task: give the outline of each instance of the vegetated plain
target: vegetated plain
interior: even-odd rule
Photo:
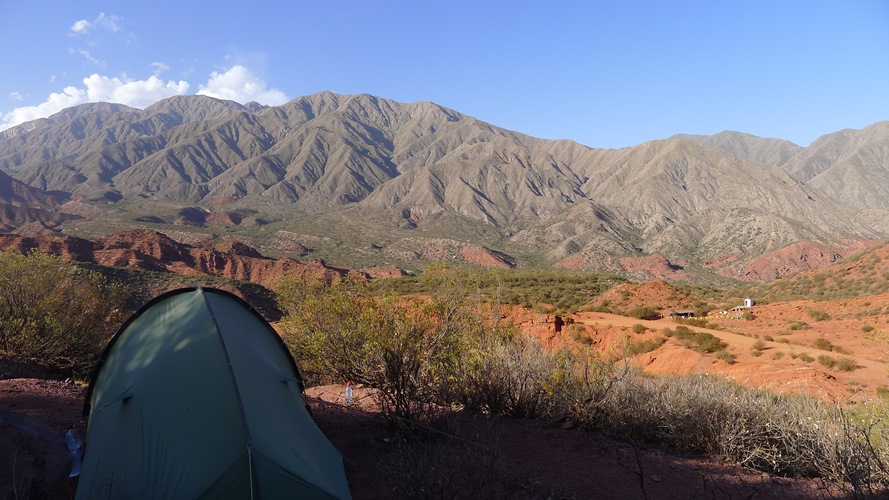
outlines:
[[[825,301],[767,302],[769,286],[727,291],[687,287],[681,290],[661,281],[636,284],[616,276],[563,271],[489,270],[435,266],[418,276],[367,281],[356,274],[328,282],[285,276],[270,293],[215,277],[207,280],[271,299],[282,315],[278,326],[311,383],[319,384],[352,380],[372,390],[390,424],[401,436],[416,436],[444,423],[443,416],[457,408],[497,415],[548,420],[568,419],[581,429],[600,430],[621,438],[722,456],[740,464],[773,473],[825,478],[853,493],[882,492],[888,478],[882,466],[889,452],[882,438],[885,420],[886,368],[879,355],[886,344],[880,312],[889,307],[889,295],[875,295]],[[24,291],[80,289],[104,290],[112,283],[118,298],[176,285],[177,275],[91,266],[87,273],[57,257],[4,251],[1,266],[4,299]],[[83,374],[108,333],[79,339],[73,351],[66,351],[67,330],[45,321],[74,300],[71,294],[43,303],[20,320],[21,332],[5,331],[4,358],[30,357],[51,364],[65,360],[67,373]],[[116,314],[94,319],[97,331],[112,331],[127,306],[120,305]],[[743,312],[720,312],[740,303],[744,295],[763,296],[762,302]],[[651,316],[678,309],[698,311],[698,318],[670,320]],[[886,251],[883,247],[839,265],[854,269]],[[15,283],[36,282],[38,277],[59,283],[57,287],[15,288]],[[15,317],[15,308],[2,312],[7,321]],[[828,457],[850,457],[842,464]]]

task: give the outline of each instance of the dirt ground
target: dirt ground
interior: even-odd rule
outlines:
[[[737,319],[740,313],[713,311],[705,318],[714,328],[689,327],[694,330],[710,333],[726,343],[726,351],[735,357],[732,363],[682,347],[674,338],[652,352],[634,356],[633,362],[648,373],[659,374],[715,373],[750,387],[758,387],[780,392],[806,392],[832,403],[857,404],[889,394],[889,319],[884,312],[889,310],[889,293],[849,299],[824,301],[803,300],[756,305],[749,309],[754,320]],[[619,353],[627,340],[640,341],[662,336],[664,329],[675,329],[679,324],[670,319],[648,321],[620,315],[595,312],[578,313],[562,318],[566,325],[556,333],[554,315],[512,311],[519,328],[551,346],[572,345],[584,340],[603,353]],[[662,281],[652,281],[647,283],[620,285],[602,295],[602,300],[623,301],[622,307],[653,306],[657,309],[678,309],[689,302],[688,297]],[[825,364],[821,361],[849,360],[855,367],[845,371]],[[642,325],[646,330],[642,335],[633,332],[634,325]]]
[[[351,490],[355,499],[413,498],[520,498],[535,499],[656,498],[660,499],[713,498],[838,498],[836,487],[818,481],[774,477],[716,460],[678,454],[655,447],[633,445],[574,428],[569,421],[545,422],[496,417],[462,411],[447,415],[447,431],[431,433],[423,439],[406,439],[386,425],[370,391],[359,387],[355,391],[355,404],[345,406],[342,385],[309,388],[308,395],[316,422],[342,454]],[[38,379],[0,379],[0,498],[73,499],[77,479],[67,478],[70,464],[63,437],[66,427],[80,418],[84,389],[68,382]]]

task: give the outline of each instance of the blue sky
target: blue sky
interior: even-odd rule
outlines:
[[[148,2],[0,0],[0,129],[83,102],[110,100],[141,108],[169,95],[202,93],[216,97],[275,104],[324,90],[347,94],[368,93],[402,102],[431,101],[502,127],[543,138],[572,139],[592,147],[618,148],[682,133],[713,134],[726,129],[786,139],[804,146],[823,134],[889,119],[889,1],[749,1],[745,2],[581,1],[546,2],[463,0],[445,2],[387,1],[263,2],[230,6],[220,3],[156,0]]]

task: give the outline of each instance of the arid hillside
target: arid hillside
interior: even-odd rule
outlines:
[[[712,136],[680,135],[617,150],[593,149],[570,141],[544,140],[513,132],[429,102],[401,103],[369,95],[341,95],[323,91],[277,106],[242,105],[201,96],[176,96],[140,110],[116,104],[86,104],[0,133],[0,172],[14,182],[28,204],[4,206],[3,229],[31,234],[49,229],[90,239],[140,227],[166,232],[185,225],[194,232],[268,240],[277,231],[303,234],[327,243],[304,246],[310,256],[353,268],[387,265],[416,268],[442,258],[427,242],[484,267],[539,265],[616,272],[638,279],[761,280],[821,264],[810,250],[842,256],[874,240],[889,239],[889,206],[885,206],[887,122],[826,135],[806,149],[785,141],[728,131]],[[775,251],[787,256],[774,264],[756,260]]]
[[[885,397],[889,392],[889,322],[889,247],[883,246],[822,269],[809,271],[747,290],[749,296],[717,301],[678,290],[663,281],[620,285],[602,294],[592,305],[597,310],[623,312],[585,312],[570,314],[557,320],[551,315],[529,313],[517,321],[521,327],[551,345],[589,345],[604,355],[628,359],[649,373],[666,374],[716,373],[750,387],[761,387],[780,392],[806,392],[834,402],[853,403]],[[644,308],[657,312],[659,319],[640,319],[631,316]],[[667,317],[672,314],[694,315],[692,319],[676,319]],[[743,307],[746,298],[753,299],[752,307]],[[684,329],[691,331],[686,335],[678,334]]]

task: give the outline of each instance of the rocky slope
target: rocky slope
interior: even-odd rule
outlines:
[[[145,230],[133,230],[112,234],[94,241],[71,237],[44,236],[40,237],[23,237],[16,235],[0,235],[0,250],[14,250],[25,252],[36,249],[44,253],[58,255],[72,261],[97,263],[106,266],[153,271],[165,271],[194,276],[207,275],[248,281],[272,288],[284,275],[332,280],[339,279],[349,273],[358,273],[353,269],[330,266],[319,260],[307,264],[289,258],[273,259],[264,257],[254,249],[240,242],[210,242],[206,245],[197,247],[177,242],[161,233]]]

